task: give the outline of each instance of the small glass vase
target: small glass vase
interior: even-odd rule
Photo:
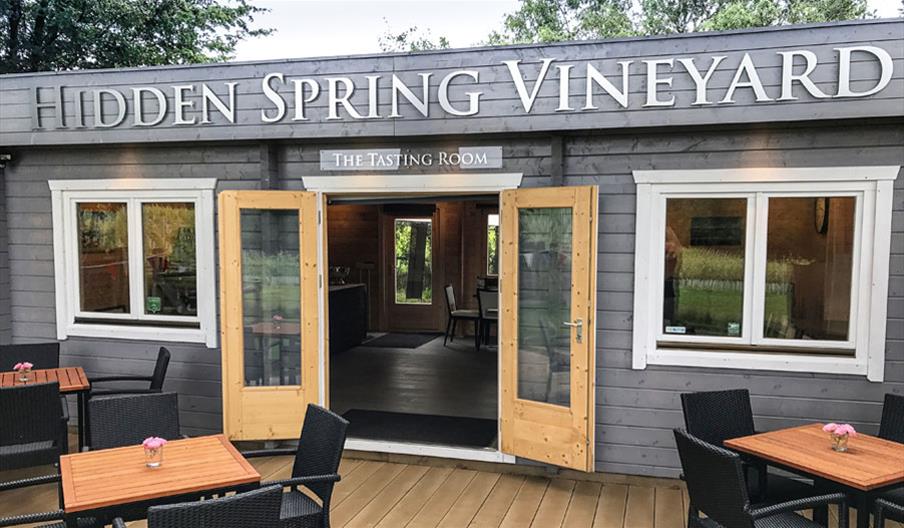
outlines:
[[[831,434],[832,442],[832,449],[837,452],[848,452],[848,445],[849,435],[841,435]]]
[[[163,447],[153,449],[149,448],[145,448],[144,450],[146,462],[146,466],[153,469],[161,467],[163,462]]]
[[[19,382],[24,383],[30,381],[31,377],[31,369],[24,369],[18,371],[18,378]]]

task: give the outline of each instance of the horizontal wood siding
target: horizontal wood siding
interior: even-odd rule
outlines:
[[[0,345],[9,343],[11,339],[11,328],[10,315],[11,311],[10,300],[10,284],[8,239],[7,218],[4,168],[0,167]]]
[[[419,53],[244,63],[0,76],[0,145],[20,145],[155,142],[199,140],[378,137],[610,129],[680,125],[779,122],[783,121],[900,116],[904,102],[904,23],[899,19],[672,36],[547,45],[436,51]],[[820,64],[810,77],[825,94],[836,94],[838,79],[838,47],[867,45],[883,47],[893,59],[893,76],[883,91],[865,98],[813,98],[797,85],[793,91],[798,100],[754,102],[750,88],[737,89],[734,103],[693,106],[696,93],[692,79],[677,61],[670,72],[663,66],[660,77],[674,79],[660,98],[677,97],[675,107],[646,107],[646,59],[694,58],[705,73],[714,54],[728,56],[715,70],[709,84],[710,101],[721,101],[745,53],[750,53],[769,98],[776,99],[780,96],[782,59],[778,52],[805,49],[814,52]],[[163,90],[168,110],[162,123],[151,127],[134,125],[134,103],[127,103],[125,122],[115,127],[33,130],[32,101],[34,86],[45,87],[42,101],[55,96],[55,86],[86,91],[84,110],[89,126],[93,121],[93,89],[114,88],[131,97],[131,87],[153,86]],[[234,123],[213,109],[209,125],[174,125],[174,85],[191,85],[196,88],[184,99],[193,105],[185,114],[188,119],[201,120],[201,86],[204,82],[222,99],[228,92],[225,82],[237,82]],[[349,101],[365,115],[369,96],[366,76],[382,75],[378,91],[378,118],[352,120],[341,107],[338,119],[328,119],[327,78],[341,76],[354,80],[357,88]],[[633,61],[629,67],[630,81],[627,109],[596,87],[593,103],[598,109],[583,110],[587,74],[583,63],[590,62],[618,86],[620,81],[619,61]],[[422,72],[431,72],[428,117],[421,116],[404,97],[400,103],[401,118],[391,118],[390,77],[394,74],[419,94]],[[459,111],[466,108],[469,92],[481,91],[480,112],[474,116],[450,116],[438,105],[438,85],[446,75],[463,68],[479,73],[479,84],[462,77],[450,83],[450,102]],[[519,60],[528,91],[532,90],[543,58],[556,58],[529,114],[525,111],[504,60]],[[306,105],[306,120],[294,122],[293,80],[312,77],[322,84],[320,96]],[[278,123],[262,123],[262,109],[272,116],[275,108],[263,93],[262,80],[273,71],[285,74],[285,82],[274,81],[272,85],[287,102],[287,116]],[[858,53],[852,57],[853,90],[869,90],[879,78],[879,63]],[[558,111],[558,64],[573,64],[569,86],[573,111]],[[55,127],[54,108],[41,109],[45,127]],[[112,97],[101,106],[108,122],[115,113]],[[157,102],[147,101],[146,112],[154,116]],[[63,115],[74,116],[74,104],[70,102]]]
[[[631,370],[635,209],[635,187],[630,171],[640,169],[681,169],[758,166],[904,165],[904,130],[900,121],[876,121],[868,125],[850,123],[836,126],[705,128],[565,136],[563,181],[569,185],[595,184],[600,186],[596,424],[596,470],[659,476],[676,476],[678,464],[670,429],[683,424],[678,396],[684,391],[744,387],[751,389],[757,425],[764,429],[792,425],[808,420],[843,420],[875,433],[884,392],[904,392],[904,175],[895,182],[886,372],[885,383],[868,383],[864,377],[662,367]],[[218,144],[139,146],[91,148],[30,148],[15,152],[15,161],[6,171],[13,338],[19,342],[55,339],[52,233],[48,178],[217,177],[219,190],[260,187],[261,150],[256,143],[226,142]],[[469,136],[439,141],[421,138],[398,141],[296,141],[277,145],[278,189],[300,189],[303,177],[319,177],[319,149],[397,147],[415,153],[457,148],[461,145],[502,145],[504,160],[501,172],[524,172],[523,187],[550,185],[550,138],[540,134],[515,136]],[[195,345],[168,345],[174,354],[166,389],[179,391],[185,430],[190,434],[220,431],[220,352]],[[159,343],[71,338],[64,344],[64,364],[83,365],[90,374],[149,373]],[[411,172],[430,173],[437,170],[423,167]]]

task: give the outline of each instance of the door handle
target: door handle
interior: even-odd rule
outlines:
[[[562,322],[563,326],[571,328],[575,328],[576,332],[576,339],[577,343],[582,343],[583,327],[583,319],[577,319],[573,322],[568,322],[570,321]]]

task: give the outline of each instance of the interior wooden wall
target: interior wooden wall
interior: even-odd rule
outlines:
[[[443,286],[452,283],[459,308],[477,308],[476,293],[477,277],[486,274],[486,215],[497,211],[494,207],[472,201],[438,202],[434,219],[434,260],[435,290],[429,317],[432,322],[432,330],[444,332],[447,314]],[[382,275],[391,273],[391,245],[386,237],[391,235],[387,230],[383,205],[330,205],[327,212],[329,266],[350,266],[349,282],[364,282],[366,271],[359,272],[356,264],[370,262],[376,266],[371,273],[371,284],[369,304],[369,329],[374,331],[405,330],[404,321],[390,320],[392,311],[385,308],[391,300],[391,289],[381,284],[392,284],[391,275],[380,281]],[[471,328],[464,328],[465,332],[471,333]]]

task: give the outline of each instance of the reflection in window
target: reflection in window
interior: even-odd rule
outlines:
[[[667,199],[666,220],[663,313],[663,332],[668,335],[692,335],[738,337],[742,335],[743,306],[744,302],[745,240],[747,200],[742,198],[723,198],[715,199]]]
[[[499,275],[498,263],[499,219],[499,214],[489,214],[487,217],[487,275]]]
[[[195,212],[193,203],[144,203],[142,207],[142,219],[145,285],[145,313],[163,315],[197,315],[196,249],[195,244]]]
[[[300,385],[301,344],[300,307],[301,296],[298,211],[294,210],[264,210],[242,209],[240,216],[241,241],[242,309],[244,328],[244,374],[246,386]]]
[[[571,330],[562,323],[571,321],[572,269],[572,208],[524,208],[519,210],[518,227],[518,253],[517,340],[518,398],[565,406],[569,406],[571,401],[571,350],[570,346]]]
[[[129,293],[128,236],[127,205],[123,203],[78,203],[76,207],[79,265],[80,309],[85,312],[129,313],[130,300]]]
[[[764,319],[764,337],[771,338],[847,341],[849,329],[853,262],[855,197],[816,198],[810,197],[770,197],[769,203],[767,238],[766,297]]]
[[[432,304],[432,219],[396,219],[394,225],[395,290],[395,303],[400,304]]]

